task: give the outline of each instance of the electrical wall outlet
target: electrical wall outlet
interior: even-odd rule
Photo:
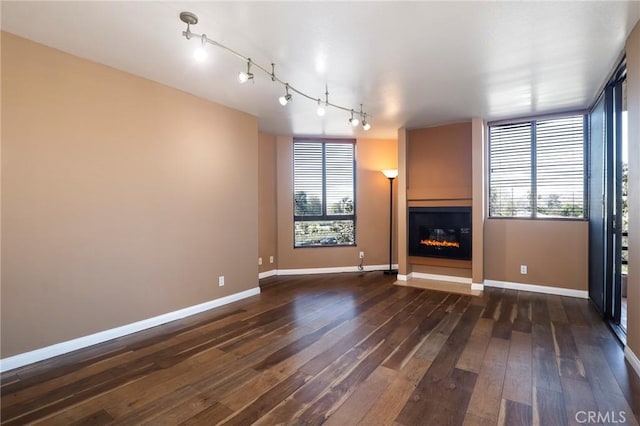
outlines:
[[[263,261],[262,262],[262,257],[259,257],[258,260],[258,265],[262,265]]]
[[[270,256],[269,259],[269,261],[272,265],[274,262],[274,256]]]
[[[521,265],[520,268],[520,273],[524,275],[528,273],[528,270],[527,265]]]
[[[225,280],[224,276],[219,276],[218,283],[220,287],[224,286],[225,282]]]
[[[360,259],[364,259],[365,256],[364,251],[360,251],[359,253],[359,257]]]

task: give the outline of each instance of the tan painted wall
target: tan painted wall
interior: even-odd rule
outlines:
[[[628,295],[628,325],[627,344],[636,356],[640,356],[640,23],[637,23],[626,44],[627,64],[627,92],[629,127],[628,131],[629,137],[629,222],[629,254]]]
[[[399,173],[397,181],[398,192],[397,190],[397,212],[398,224],[397,228],[398,260],[398,275],[409,275],[412,271],[411,266],[408,262],[408,217],[407,208],[408,204],[407,195],[407,158],[408,130],[401,127],[398,131],[398,169]]]
[[[487,219],[485,223],[484,238],[485,279],[547,286],[581,290],[587,290],[588,228],[588,221]],[[528,275],[521,275],[519,267],[524,264],[528,266]]]
[[[465,122],[435,127],[408,130],[406,134],[407,139],[406,148],[407,203],[408,207],[419,206],[472,206],[472,122]],[[406,271],[455,276],[471,277],[471,268],[445,268],[438,266],[413,265],[409,263]],[[399,214],[407,215],[407,207],[404,212]]]
[[[259,133],[259,163],[258,167],[259,183],[259,208],[258,212],[259,218],[259,229],[258,256],[262,258],[262,265],[258,266],[260,273],[277,269],[277,207],[276,198],[277,194],[276,175],[276,140],[275,136]],[[272,255],[274,259],[274,263],[269,263]]]
[[[407,166],[408,200],[467,199],[470,206],[472,197],[472,130],[471,121],[443,126],[412,130],[408,131]]]
[[[257,286],[258,131],[256,118],[184,93],[2,32],[2,307],[2,358],[208,301]],[[218,287],[218,275],[226,275],[226,286]]]
[[[473,177],[472,182],[473,193],[472,210],[472,282],[478,284],[482,284],[484,280],[484,224],[486,213],[485,203],[486,185],[486,166],[487,162],[485,145],[485,126],[482,118],[473,118],[472,123],[472,173]]]
[[[472,278],[472,273],[471,269],[458,268],[435,266],[423,265],[415,264],[411,264],[411,271],[414,273],[422,273],[440,275],[455,277]]]
[[[485,219],[486,142],[484,138],[484,127],[481,119],[475,119],[471,122],[408,131],[406,152],[407,196],[408,205],[473,205],[474,248],[473,246],[473,270],[405,264],[405,273],[418,272],[457,276],[472,276],[473,282],[482,283],[485,279],[542,285],[583,290],[587,290],[587,235],[588,229],[587,222],[489,219]],[[528,264],[528,275],[520,275],[520,264]],[[400,261],[401,270],[403,274],[403,261]],[[406,210],[398,214],[406,214]]]
[[[389,180],[381,173],[381,169],[397,168],[397,142],[393,140],[379,140],[359,139],[356,146],[357,181],[356,206],[357,221],[356,226],[356,247],[339,247],[293,248],[293,137],[278,136],[277,141],[278,247],[278,269],[320,268],[355,266],[360,262],[358,255],[360,250],[365,252],[365,265],[381,265],[388,264],[389,219]],[[397,203],[397,178],[394,184],[394,203]],[[393,247],[394,263],[397,263],[397,247]]]

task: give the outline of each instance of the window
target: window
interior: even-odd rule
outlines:
[[[355,245],[355,140],[318,140],[296,139],[294,143],[294,247]]]
[[[489,125],[489,217],[564,218],[585,218],[585,192],[584,188],[585,176],[585,115],[573,115],[559,118],[534,120],[509,124]]]

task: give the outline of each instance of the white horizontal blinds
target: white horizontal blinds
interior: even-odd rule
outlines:
[[[532,165],[531,151],[532,147],[531,132],[531,122],[503,125],[490,127],[490,197],[489,202],[490,216],[501,216],[514,217],[531,215]]]
[[[325,143],[326,196],[327,215],[354,215],[354,145],[351,143]]]
[[[555,119],[536,121],[536,172],[537,206],[536,213],[537,217],[584,217],[584,115],[578,115]]]
[[[294,140],[294,247],[307,247],[349,245],[355,245],[355,141],[332,141]]]
[[[323,149],[321,143],[305,142],[295,142],[294,148],[294,216],[319,216],[323,215]]]
[[[584,136],[585,120],[584,115],[573,115],[557,118],[502,125],[490,126],[489,130],[490,168],[489,184],[490,188],[489,213],[491,217],[584,218],[585,211],[584,179],[585,175]]]

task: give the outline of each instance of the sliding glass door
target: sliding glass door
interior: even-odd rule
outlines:
[[[604,315],[605,311],[605,295],[607,268],[607,225],[607,211],[605,199],[606,187],[606,173],[605,162],[606,158],[605,99],[604,93],[591,111],[589,117],[589,143],[588,147],[589,153],[588,181],[589,217],[589,295],[596,308]]]
[[[628,236],[628,213],[626,199],[626,181],[628,174],[626,155],[626,68],[623,61],[590,113],[589,146],[589,180],[588,184],[589,200],[589,295],[595,306],[612,325],[621,340],[626,340],[626,280],[627,260],[626,251]]]
[[[614,140],[615,158],[615,196],[614,207],[615,211],[614,238],[614,260],[615,264],[614,277],[615,303],[613,321],[618,324],[626,334],[627,317],[626,319],[627,285],[628,255],[628,206],[627,201],[628,179],[628,142],[626,84],[626,73],[613,87],[613,115],[615,130]]]

